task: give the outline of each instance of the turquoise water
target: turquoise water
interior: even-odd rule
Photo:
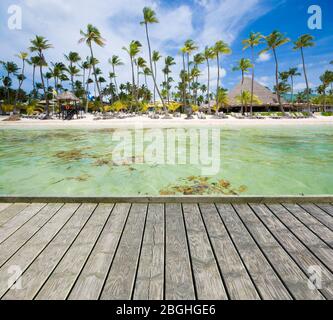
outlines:
[[[190,163],[193,158],[188,148],[196,146],[197,141],[184,141],[177,144],[180,157],[185,156],[187,162],[182,164],[172,163],[163,163],[164,155],[157,156],[158,162],[147,160],[145,156],[150,144],[146,142],[141,151],[139,147],[130,154],[121,155],[116,152],[119,142],[115,141],[114,136],[133,137],[135,133],[122,130],[100,129],[62,129],[36,130],[0,129],[0,195],[39,196],[120,196],[186,194],[239,195],[308,195],[333,194],[333,126],[276,126],[272,127],[226,128],[220,130],[218,139],[210,137],[208,144],[209,148],[218,142],[220,154],[213,154],[214,160],[219,163],[218,171],[211,175],[203,172],[201,163]],[[162,134],[167,138],[167,130],[146,129],[138,133],[155,137]],[[169,146],[156,145],[167,153],[172,152]],[[128,146],[132,144],[126,140],[123,144]],[[183,131],[191,136],[194,132]]]

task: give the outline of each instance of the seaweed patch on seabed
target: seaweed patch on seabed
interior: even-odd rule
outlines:
[[[64,178],[53,183],[52,184],[52,185],[57,184],[64,181],[72,180],[80,182],[84,182],[90,180],[88,179],[92,177],[92,176],[88,174],[82,174],[82,175],[74,177],[70,177]]]
[[[55,157],[67,161],[73,161],[80,160],[84,158],[87,158],[87,154],[83,153],[82,150],[74,149],[75,150],[63,151],[55,153]]]
[[[213,180],[212,178],[199,176],[192,176],[184,179],[180,179],[178,184],[174,185],[170,185],[164,189],[160,190],[160,195],[175,195],[179,194],[186,195],[208,195],[212,194],[233,195],[239,195],[239,194],[247,191],[247,187],[243,185],[237,188],[234,188],[229,181],[221,179],[222,180]]]

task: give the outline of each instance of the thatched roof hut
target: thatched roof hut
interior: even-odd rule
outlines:
[[[65,92],[64,92],[57,96],[56,99],[59,101],[69,101],[67,102],[72,101],[78,102],[81,100],[75,96],[72,92],[67,91]]]
[[[277,95],[272,92],[271,90],[258,83],[259,82],[254,81],[254,95],[257,96],[264,106],[265,105],[277,105],[278,103]],[[235,87],[235,88],[230,91],[228,95],[229,103],[231,106],[235,106],[239,105],[239,102],[237,102],[236,97],[241,95],[241,87],[242,89],[241,82]],[[247,91],[251,92],[251,78],[247,77],[245,77],[243,87],[243,91]],[[284,99],[281,96],[281,103],[285,103]]]

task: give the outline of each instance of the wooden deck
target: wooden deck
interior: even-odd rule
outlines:
[[[172,300],[281,299],[333,299],[333,205],[328,203],[275,203],[262,204],[200,203],[123,203],[0,203],[0,299],[61,299]],[[320,270],[321,282],[318,289],[309,288],[309,273],[314,266]]]

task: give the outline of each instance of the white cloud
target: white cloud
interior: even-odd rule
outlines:
[[[296,83],[294,86],[294,91],[299,92],[297,91],[302,91],[306,89],[306,83],[304,82],[299,82],[301,83]],[[309,86],[310,88],[315,86],[314,85],[313,83],[309,83]]]
[[[268,52],[264,52],[260,54],[256,61],[256,62],[260,63],[261,62],[266,62],[271,60],[271,54]]]

